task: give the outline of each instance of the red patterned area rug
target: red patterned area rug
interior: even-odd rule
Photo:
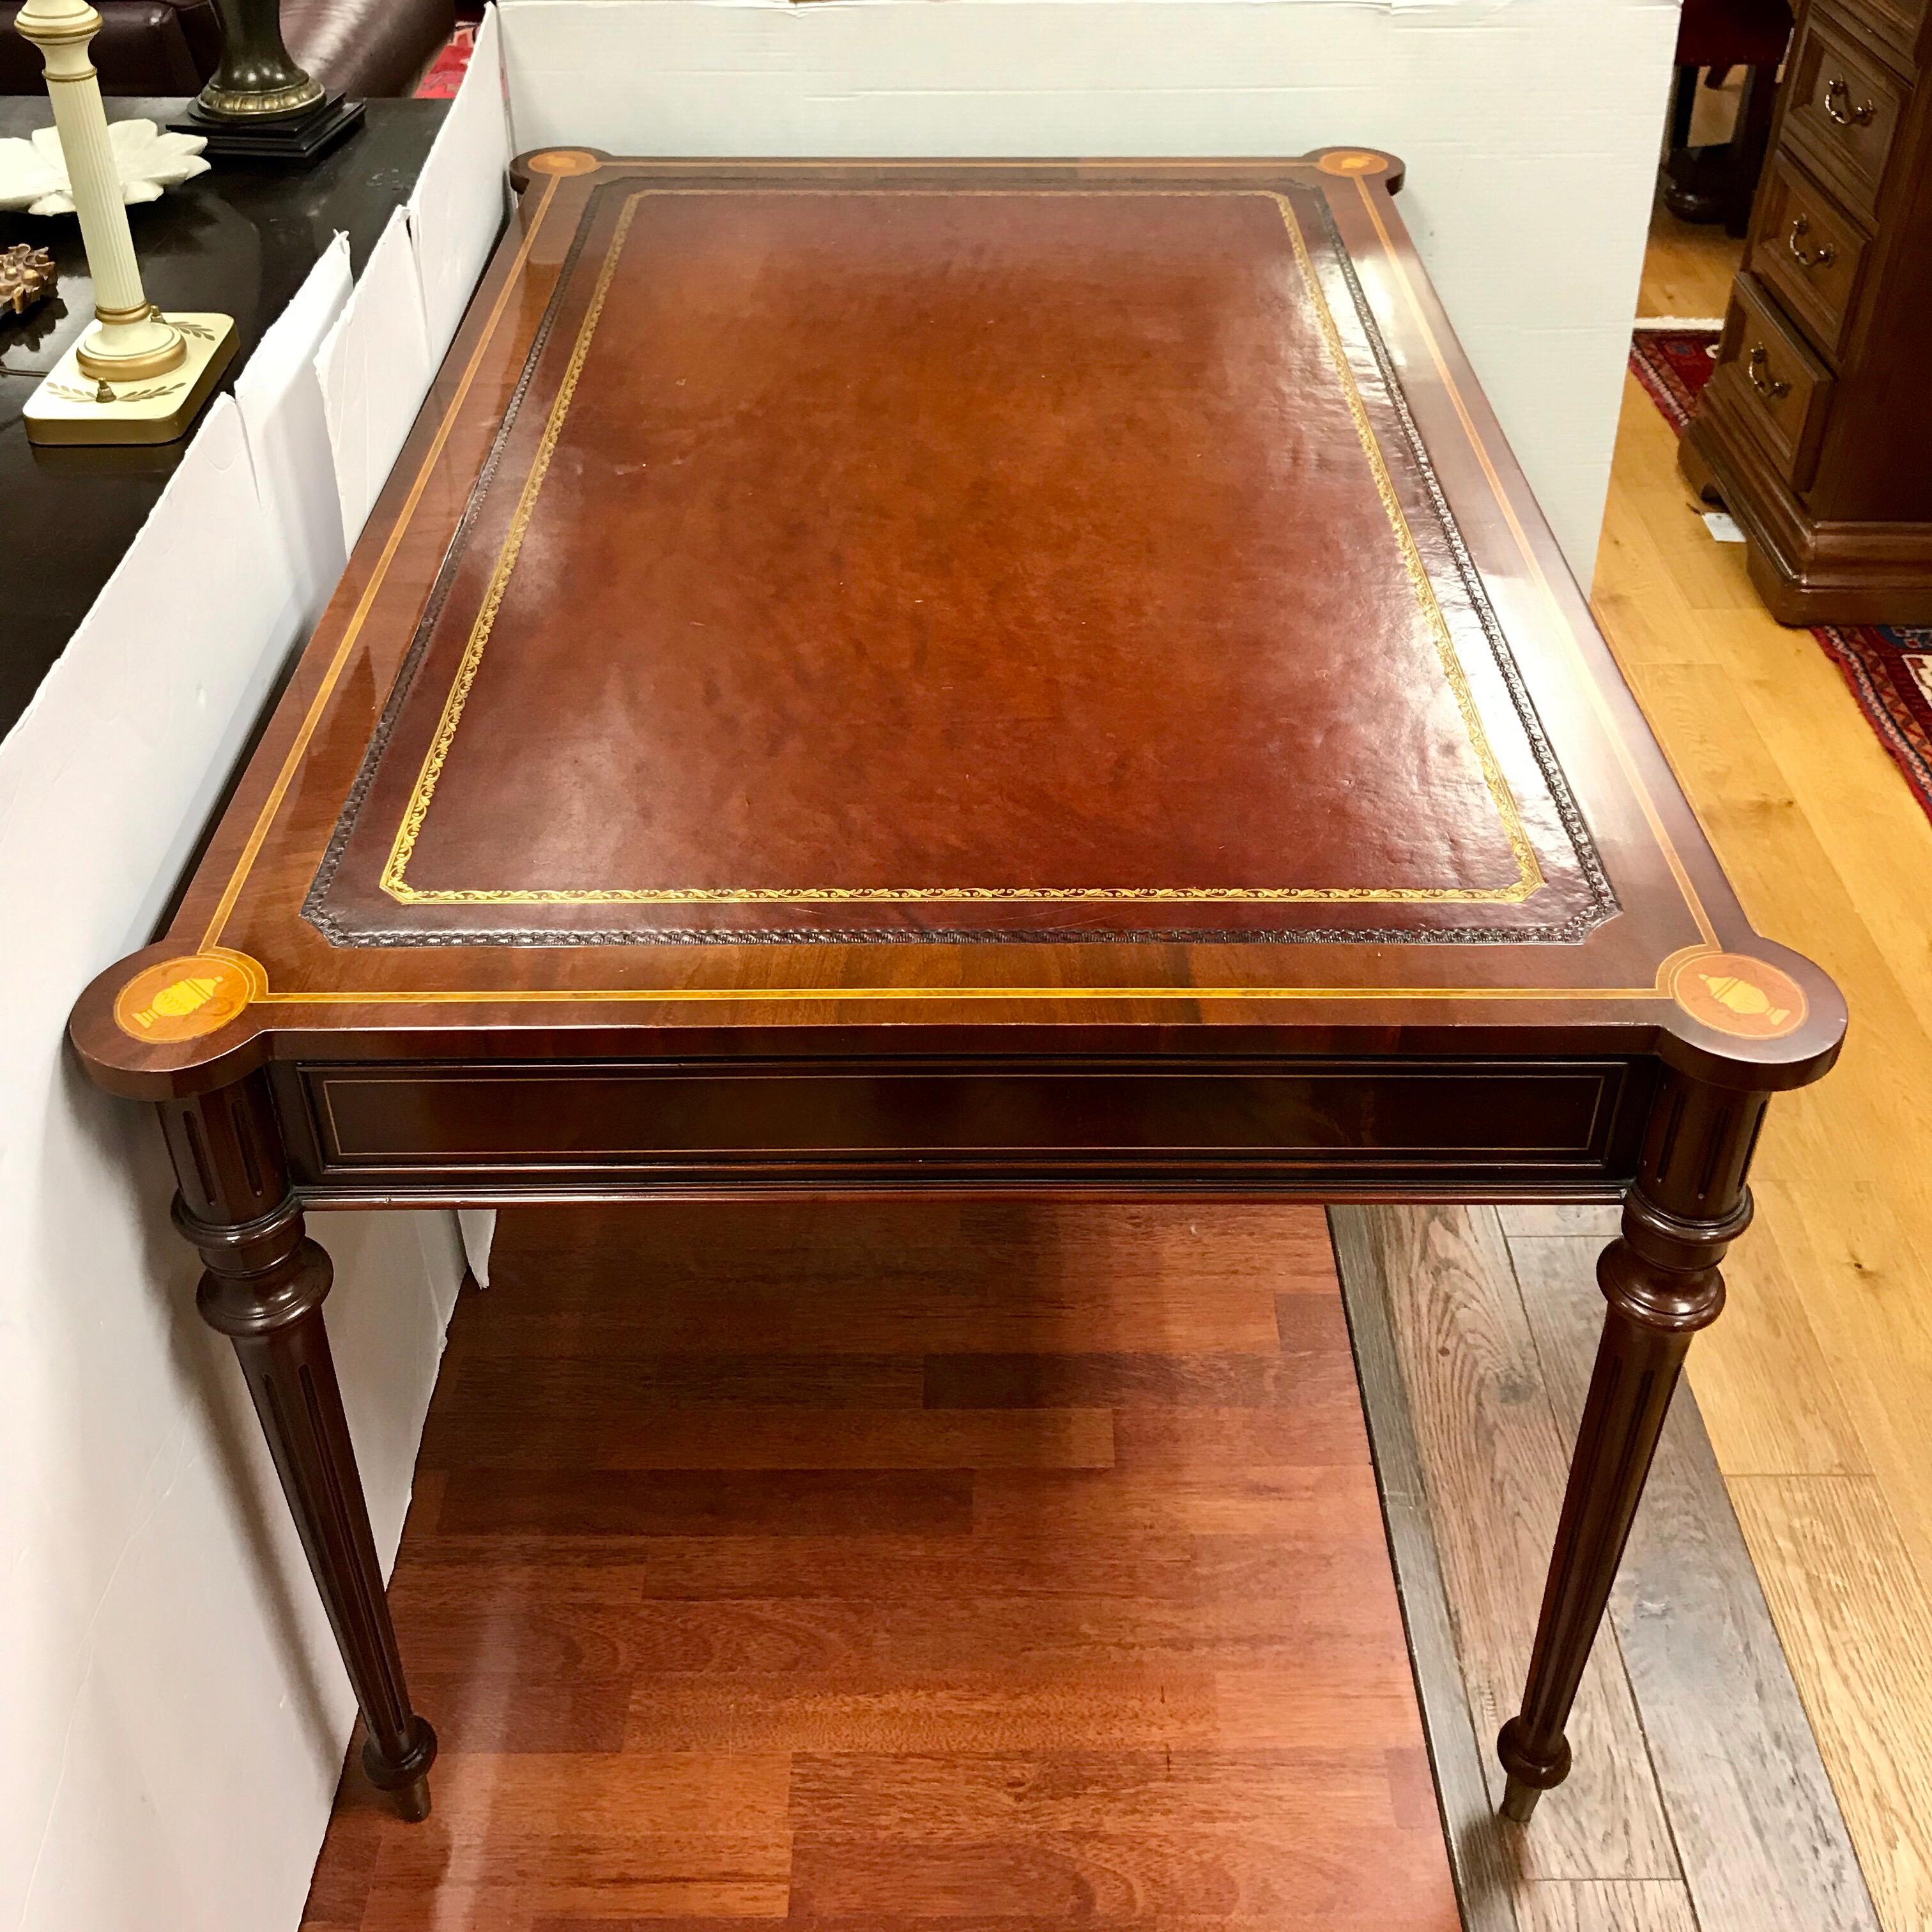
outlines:
[[[1928,817],[1932,817],[1932,629],[1870,626],[1814,626],[1811,634],[1838,666],[1867,718]],[[1718,332],[1666,324],[1636,328],[1630,357],[1630,371],[1680,435],[1688,423],[1695,400],[1712,372]]]
[[[1630,360],[1630,370],[1680,435],[1688,425],[1696,395],[1708,380],[1714,365],[1719,332],[1713,328],[1640,326],[1634,332]]]
[[[466,71],[473,52],[477,27],[472,22],[457,25],[452,37],[423,77],[415,92],[416,98],[453,99]]]

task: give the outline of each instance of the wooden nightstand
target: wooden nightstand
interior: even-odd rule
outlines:
[[[1746,532],[1751,574],[1774,615],[1786,622],[1932,623],[1932,472],[1924,434],[1932,412],[1932,92],[1922,84],[1932,56],[1932,0],[1812,0],[1802,10],[1778,102],[1771,158],[1756,196],[1745,259],[1736,283],[1715,370],[1682,448],[1683,472],[1706,497],[1721,498]]]

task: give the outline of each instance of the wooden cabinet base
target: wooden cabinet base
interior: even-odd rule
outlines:
[[[1793,626],[1846,624],[1932,625],[1932,524],[1837,522],[1814,518],[1750,435],[1733,422],[1722,399],[1707,398],[1680,444],[1679,469],[1701,499],[1724,504],[1744,532],[1752,581],[1777,621]]]

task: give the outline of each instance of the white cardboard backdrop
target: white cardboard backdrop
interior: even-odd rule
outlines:
[[[172,1182],[152,1115],[92,1088],[63,1044],[68,1010],[96,971],[148,940],[290,651],[312,624],[341,568],[344,530],[315,359],[322,336],[353,308],[344,252],[332,250],[253,358],[237,394],[212,406],[154,513],[22,718],[0,744],[0,895],[8,943],[0,960],[0,1926],[11,1932],[281,1932],[297,1924],[352,1717],[352,1700],[230,1350],[193,1312],[197,1262],[168,1224]],[[421,1428],[463,1263],[453,1216],[428,1213],[314,1216],[338,1271],[326,1316],[385,1566],[399,1538]],[[414,363],[414,394],[385,382],[386,407],[406,424],[482,264],[504,202],[502,86],[492,27],[484,34],[469,112],[452,112],[400,236],[412,302],[419,250],[440,277],[436,336]],[[338,395],[339,424],[360,452],[376,447],[352,396]],[[428,322],[422,307],[403,320],[420,341]]]
[[[116,579],[0,752],[0,903],[14,909],[0,999],[0,1926],[34,1932],[270,1932],[296,1924],[350,1718],[347,1688],[229,1352],[190,1312],[195,1264],[166,1222],[171,1184],[152,1121],[88,1088],[61,1046],[65,1012],[92,973],[146,938],[287,652],[305,630],[443,346],[494,230],[502,148],[494,28],[486,28],[470,80],[385,260],[384,298],[344,289],[340,259],[326,260],[234,404],[218,404]],[[1369,142],[1406,155],[1405,214],[1578,574],[1587,578],[1607,470],[1675,22],[1675,0],[508,0],[505,14],[516,147],[574,141],[635,153],[1294,153],[1326,142]],[[392,1558],[461,1258],[448,1216],[322,1218],[339,1279],[328,1315],[385,1563]]]
[[[435,369],[440,346],[434,352],[426,328],[416,251],[406,210],[398,206],[370,255],[356,289],[317,350],[315,360],[334,469],[344,542],[352,547],[390,472]]]
[[[518,148],[574,142],[620,154],[910,155],[1293,155],[1321,145],[1363,142],[1401,154],[1409,166],[1401,207],[1433,280],[1575,573],[1588,585],[1605,496],[1676,28],[1678,0],[502,0],[513,136]]]

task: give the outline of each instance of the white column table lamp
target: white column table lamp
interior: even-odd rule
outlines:
[[[103,22],[88,0],[26,0],[16,20],[20,32],[40,49],[95,294],[94,322],[64,353],[24,406],[28,437],[34,443],[133,444],[170,442],[185,431],[233,355],[237,339],[232,317],[210,312],[162,315],[144,294],[89,45]]]

